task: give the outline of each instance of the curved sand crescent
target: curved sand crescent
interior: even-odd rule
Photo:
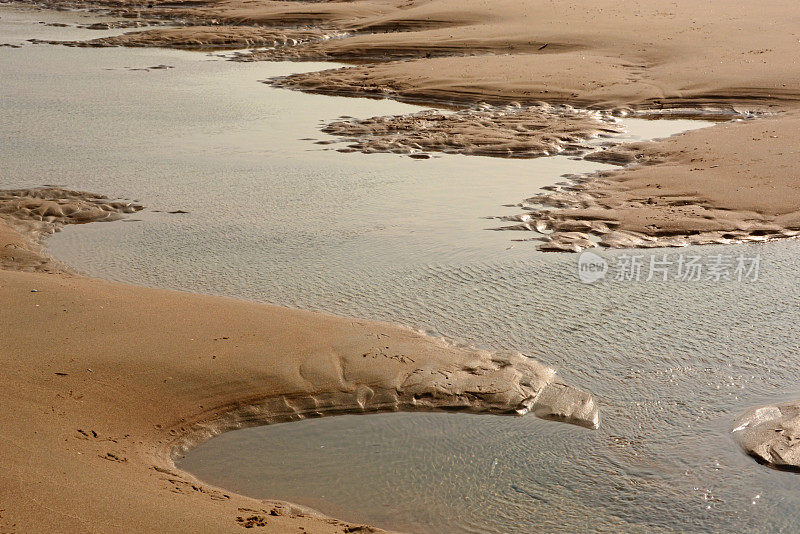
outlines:
[[[38,239],[65,224],[113,219],[141,208],[129,202],[113,202],[100,196],[54,188],[0,192],[0,259],[5,270],[0,271],[2,342],[0,346],[0,399],[2,403],[0,453],[2,460],[0,526],[2,532],[144,531],[159,532],[223,532],[240,527],[263,527],[276,531],[338,532],[371,531],[371,527],[357,527],[287,503],[254,500],[211,487],[174,468],[172,459],[186,448],[222,432],[243,427],[327,415],[404,410],[443,410],[534,415],[593,428],[598,424],[597,407],[589,394],[561,383],[552,370],[517,353],[497,353],[456,347],[401,327],[236,300],[137,287],[75,276],[42,254]]]

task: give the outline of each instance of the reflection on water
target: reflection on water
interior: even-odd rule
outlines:
[[[798,241],[727,247],[724,253],[762,254],[762,268],[758,282],[603,282],[589,286],[577,282],[574,255],[542,254],[532,244],[512,242],[524,234],[486,231],[498,225],[485,217],[518,212],[501,205],[518,202],[561,175],[606,167],[559,157],[525,161],[447,156],[422,161],[391,155],[341,154],[302,138],[329,139],[317,129],[320,120],[415,111],[422,108],[393,102],[324,97],[273,89],[256,82],[278,74],[329,67],[325,64],[229,63],[213,55],[166,50],[78,49],[27,44],[19,49],[0,48],[0,76],[0,160],[8,187],[56,184],[139,200],[153,210],[135,216],[142,220],[69,228],[48,242],[57,255],[83,272],[144,284],[209,292],[406,323],[483,346],[521,350],[558,367],[563,378],[599,395],[603,426],[596,432],[532,419],[430,414],[342,417],[228,433],[199,448],[184,461],[204,479],[259,496],[289,499],[349,518],[418,530],[500,531],[641,529],[750,531],[790,529],[800,520],[797,477],[763,468],[742,455],[727,434],[729,421],[745,407],[798,394],[796,313]],[[74,29],[34,24],[63,15],[40,12],[34,18],[0,7],[2,39],[75,38]],[[661,136],[699,123],[630,122],[642,136]],[[161,64],[175,68],[151,71],[129,70]],[[163,213],[177,208],[191,213],[176,215]],[[692,248],[710,255],[720,248]]]

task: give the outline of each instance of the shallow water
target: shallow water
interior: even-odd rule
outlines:
[[[586,287],[575,280],[575,256],[435,266],[423,270],[394,272],[401,294],[386,301],[390,310],[407,310],[422,298],[428,303],[417,308],[422,324],[493,347],[520,349],[559,367],[561,376],[598,394],[601,412],[601,429],[593,431],[526,418],[401,414],[333,418],[245,430],[220,436],[192,452],[180,465],[211,481],[260,497],[283,495],[350,518],[425,532],[450,531],[532,532],[533,528],[610,531],[618,529],[749,532],[794,531],[798,523],[800,479],[796,475],[769,470],[743,455],[729,437],[730,422],[746,407],[798,396],[796,305],[797,241],[759,245],[727,247],[725,253],[762,254],[760,281],[699,284],[688,282],[619,282],[611,280]],[[360,299],[368,299],[387,278],[361,284]],[[718,247],[694,247],[692,253],[717,254]],[[356,448],[341,444],[357,435]]]
[[[692,248],[670,253],[761,255],[760,279],[755,282],[577,282],[575,255],[542,254],[530,243],[514,243],[526,233],[486,231],[500,225],[486,217],[519,212],[502,204],[516,203],[565,174],[607,167],[560,157],[518,160],[449,156],[419,161],[395,155],[341,154],[302,138],[331,139],[317,130],[321,120],[416,111],[423,108],[394,102],[309,95],[271,88],[257,81],[285,73],[326,68],[331,64],[231,63],[209,54],[165,50],[84,49],[25,44],[20,49],[0,48],[0,156],[5,187],[56,184],[139,200],[149,208],[133,221],[70,227],[47,242],[57,256],[85,273],[136,283],[216,293],[404,323],[487,347],[521,350],[557,367],[565,380],[598,394],[602,427],[596,431],[524,418],[431,414],[348,416],[245,430],[220,436],[192,452],[181,464],[208,481],[256,496],[294,500],[346,518],[419,531],[646,530],[792,531],[800,522],[799,477],[766,469],[742,455],[727,434],[733,417],[750,405],[790,398],[798,393],[796,313],[799,242]],[[0,6],[0,42],[22,42],[29,37],[68,39],[100,36],[103,32],[45,26],[37,22],[79,15],[19,11]],[[661,137],[701,123],[633,121],[633,137]],[[162,64],[174,67],[161,70],[129,70]],[[359,446],[344,446],[356,434]],[[626,252],[601,253],[615,259]],[[163,213],[180,208],[189,214]]]

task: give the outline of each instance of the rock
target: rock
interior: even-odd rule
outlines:
[[[776,469],[800,472],[800,400],[788,403],[772,406],[766,406],[749,410],[737,419],[732,430],[733,437],[746,452],[759,462]]]

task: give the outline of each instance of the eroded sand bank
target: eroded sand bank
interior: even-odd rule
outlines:
[[[286,503],[257,501],[213,488],[176,469],[171,460],[184,449],[225,430],[323,415],[401,410],[449,410],[514,414],[531,412],[538,416],[595,428],[599,415],[591,395],[558,381],[553,370],[517,353],[496,353],[455,346],[401,327],[228,299],[129,286],[67,274],[22,271],[53,271],[46,261],[32,262],[30,254],[45,258],[37,242],[54,225],[105,219],[135,206],[86,193],[49,188],[6,192],[0,195],[0,236],[16,250],[28,251],[24,258],[6,254],[0,276],[0,324],[5,325],[0,352],[0,398],[3,402],[0,487],[4,496],[0,524],[4,531],[225,531],[250,525],[277,531],[349,532],[371,528],[354,526]]]
[[[520,205],[527,212],[511,219],[519,223],[509,228],[551,230],[541,248],[556,250],[579,250],[600,245],[614,248],[676,246],[776,239],[800,235],[800,153],[797,149],[797,135],[800,130],[800,114],[793,112],[774,117],[723,124],[678,135],[660,142],[628,144],[590,155],[589,159],[627,164],[622,170],[573,177],[573,184],[536,195]]]
[[[72,191],[56,187],[44,187],[32,189],[0,190],[0,240],[2,244],[0,251],[0,268],[9,270],[47,272],[67,272],[66,268],[42,251],[41,241],[44,237],[60,230],[64,225],[117,220],[125,215],[141,210],[142,206],[130,201],[120,200],[112,200],[104,196],[86,192]]]

